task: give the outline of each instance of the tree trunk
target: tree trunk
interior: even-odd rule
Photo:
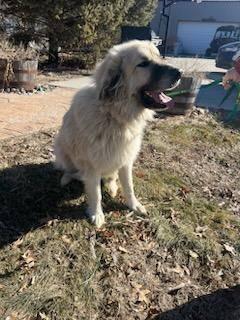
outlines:
[[[48,60],[49,64],[51,64],[58,65],[59,59],[59,54],[58,49],[59,47],[58,43],[58,39],[52,34],[50,34],[49,37],[49,45]]]

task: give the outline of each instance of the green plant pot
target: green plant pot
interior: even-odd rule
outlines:
[[[202,79],[202,78],[197,77],[183,76],[179,85],[172,91],[173,93],[179,91],[188,91],[188,92],[180,94],[174,97],[173,98],[173,99],[175,103],[174,107],[165,111],[163,111],[164,114],[177,115],[185,115],[189,113],[193,108],[195,104],[195,101],[199,91],[201,85]]]

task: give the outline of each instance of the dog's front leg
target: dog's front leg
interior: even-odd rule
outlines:
[[[99,228],[100,227],[104,224],[105,220],[104,214],[103,214],[101,202],[102,198],[101,191],[101,176],[97,175],[91,175],[84,181],[85,183],[85,190],[87,194],[88,200],[88,213],[92,222]]]
[[[142,213],[146,213],[146,209],[145,208],[136,198],[134,192],[132,174],[132,163],[131,165],[127,165],[123,167],[119,170],[119,177],[123,192],[125,199],[126,197],[127,206],[131,209],[138,212]]]

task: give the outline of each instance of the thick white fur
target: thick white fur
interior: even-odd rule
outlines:
[[[96,69],[92,83],[82,88],[76,95],[69,110],[64,116],[63,123],[55,142],[56,165],[65,172],[62,178],[62,184],[66,184],[73,178],[83,180],[88,199],[88,212],[93,222],[99,227],[105,222],[101,204],[101,177],[109,177],[110,192],[114,197],[118,191],[116,182],[118,175],[128,208],[145,213],[145,209],[136,198],[133,190],[132,173],[133,164],[139,152],[144,129],[148,120],[152,119],[153,111],[144,108],[137,96],[139,89],[150,81],[150,70],[146,68],[137,68],[136,65],[141,62],[144,57],[156,61],[160,59],[158,51],[149,41],[133,41],[116,46],[111,49],[103,61]]]

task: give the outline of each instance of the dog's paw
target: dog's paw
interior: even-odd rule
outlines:
[[[135,200],[128,203],[127,204],[130,209],[136,212],[138,212],[144,214],[147,212],[145,207],[136,199]]]
[[[104,212],[100,212],[95,214],[90,214],[90,218],[92,223],[96,225],[97,228],[100,228],[105,222],[105,217],[103,213]]]

